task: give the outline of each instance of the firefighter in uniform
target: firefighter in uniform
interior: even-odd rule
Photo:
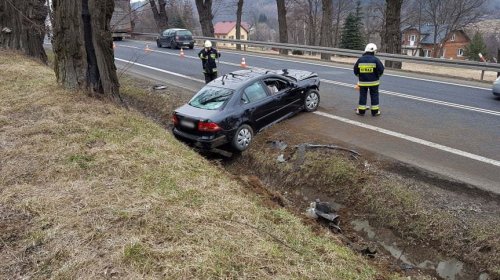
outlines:
[[[380,84],[379,79],[383,74],[384,70],[384,67],[380,60],[374,55],[377,50],[377,46],[371,42],[366,46],[364,55],[358,59],[354,66],[354,73],[359,79],[358,85],[360,93],[359,104],[356,110],[356,114],[360,115],[364,115],[367,109],[367,94],[370,93],[371,107],[371,112],[372,116],[378,116],[381,114],[379,104],[379,94],[378,89]]]
[[[204,44],[204,49],[201,50],[198,55],[202,61],[203,71],[205,77],[205,81],[207,84],[213,80],[217,78],[217,70],[216,59],[220,57],[221,56],[215,48],[212,48],[212,44],[211,41],[207,40]]]

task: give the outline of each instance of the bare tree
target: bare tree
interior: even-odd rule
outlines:
[[[57,79],[65,88],[75,90],[84,90],[95,96],[106,96],[112,98],[119,98],[119,84],[114,61],[113,45],[110,27],[110,22],[114,9],[114,0],[53,0],[54,22],[53,30],[54,34],[53,43],[53,49],[55,56],[55,63],[54,67]]]
[[[382,40],[386,44],[385,51],[388,53],[401,54],[401,32],[400,28],[401,20],[401,8],[404,0],[386,0],[386,18],[384,36]],[[398,62],[386,60],[385,63],[386,67],[390,67],[400,69],[402,65],[401,62]]]
[[[210,37],[214,37],[214,28],[212,20],[213,20],[212,7],[212,0],[196,0],[196,4],[199,16],[199,19],[201,26],[203,36]]]
[[[441,55],[442,49],[442,42],[448,38],[444,38],[439,42],[438,38],[450,35],[450,31],[459,29],[476,20],[483,14],[482,8],[489,0],[418,0],[422,2],[424,13],[428,21],[433,24],[434,30],[433,42],[435,46],[433,52],[434,57]]]
[[[320,45],[326,47],[331,47],[332,43],[332,35],[331,31],[332,27],[333,7],[333,4],[331,0],[322,0],[322,17],[321,32]],[[328,60],[330,60],[331,56],[332,55],[322,53],[321,55],[321,59]]]
[[[242,18],[243,2],[245,1],[241,0],[238,0],[237,7],[237,11],[236,30],[236,39],[239,40],[240,40],[241,36],[241,22]],[[237,44],[236,47],[239,50],[241,50],[241,44]]]
[[[7,49],[18,50],[29,56],[34,57],[47,64],[47,57],[43,47],[43,41],[46,33],[45,22],[48,13],[48,9],[45,4],[46,0],[26,0],[22,1],[6,0],[1,0],[0,5],[0,47]]]
[[[287,11],[286,9],[285,0],[276,0],[277,2],[278,19],[279,29],[279,39],[280,43],[288,43],[288,37],[287,24],[286,15]],[[280,53],[281,54],[288,54],[288,50],[282,49],[281,48]]]
[[[156,0],[149,0],[149,1],[153,15],[154,18],[158,29],[158,31],[162,31],[168,28],[168,17],[165,8],[166,4],[165,0],[158,0],[158,7],[157,5],[155,1]]]

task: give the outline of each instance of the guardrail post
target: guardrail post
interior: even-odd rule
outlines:
[[[481,70],[481,76],[480,80],[482,81],[484,78],[484,76],[485,70]]]

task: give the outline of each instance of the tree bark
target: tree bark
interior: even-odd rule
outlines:
[[[332,32],[331,34],[332,26],[333,8],[333,4],[331,0],[322,0],[322,13],[323,11],[322,17],[321,32],[320,45],[324,47],[331,47],[332,45]],[[331,59],[331,55],[322,53],[321,55],[321,59],[324,60],[329,60]]]
[[[279,39],[280,43],[288,43],[288,39],[286,15],[287,11],[286,10],[285,0],[277,0],[278,21],[279,27]],[[280,49],[280,54],[284,54],[286,55],[288,54],[288,50],[284,49]]]
[[[16,50],[21,52],[28,56],[36,58],[47,64],[47,57],[43,46],[43,42],[46,32],[45,23],[45,19],[48,13],[48,9],[45,5],[45,0],[26,0],[22,1],[8,0],[2,0],[0,3],[0,47],[7,49]]]
[[[54,22],[53,30],[54,34],[53,43],[53,49],[55,56],[55,63],[54,68],[58,82],[68,89],[73,90],[83,90],[94,96],[105,96],[111,98],[119,98],[119,84],[114,61],[113,43],[110,28],[110,22],[114,8],[114,0],[53,0]]]
[[[237,7],[237,11],[236,30],[236,39],[239,40],[241,39],[241,25],[242,15],[242,11],[244,0],[238,0]],[[241,44],[236,44],[236,48],[237,50],[241,50]]]
[[[212,4],[212,0],[196,0],[196,4],[199,16],[199,20],[201,25],[202,31],[203,36],[208,37],[214,37],[214,29],[212,19],[213,21]]]
[[[158,7],[156,4],[155,0],[149,0],[150,6],[151,6],[151,10],[157,26],[158,31],[161,32],[166,29],[168,28],[168,18],[165,7],[166,3],[165,0],[158,0]]]
[[[386,45],[386,53],[401,54],[401,33],[400,29],[401,15],[401,9],[403,0],[386,0],[386,21],[383,41],[385,41]],[[403,63],[399,62],[386,60],[385,62],[385,66],[391,68],[401,69]]]

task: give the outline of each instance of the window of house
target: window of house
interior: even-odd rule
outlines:
[[[240,35],[241,40],[245,40],[245,35]]]
[[[460,48],[460,49],[457,50],[457,56],[460,57],[464,55],[464,50]]]
[[[222,35],[223,39],[227,39],[226,38],[225,34],[223,37]]]
[[[416,35],[410,35],[409,37],[411,38],[408,40],[412,41],[416,41]]]
[[[431,50],[424,50],[424,57],[431,57]]]
[[[451,37],[451,41],[455,41],[456,37],[455,33],[453,33]]]

